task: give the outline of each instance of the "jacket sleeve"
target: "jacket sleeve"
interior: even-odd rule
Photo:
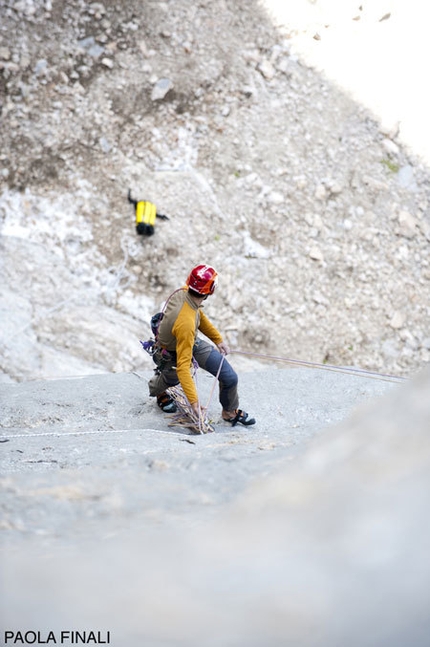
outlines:
[[[205,335],[214,343],[217,345],[223,341],[223,337],[220,333],[207,317],[201,309],[200,312],[200,319],[199,330]]]
[[[176,352],[177,358],[176,367],[177,375],[188,401],[192,404],[198,401],[198,397],[194,382],[191,373],[192,355],[195,338],[196,312],[192,310],[189,306],[184,305],[179,314],[172,329],[172,333],[176,338]]]

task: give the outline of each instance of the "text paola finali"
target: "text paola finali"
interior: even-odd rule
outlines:
[[[48,644],[77,645],[81,644],[110,644],[110,631],[105,632],[95,631],[63,631],[59,632],[49,631],[45,632],[37,631],[4,631],[5,645],[24,645],[37,644],[35,645]]]

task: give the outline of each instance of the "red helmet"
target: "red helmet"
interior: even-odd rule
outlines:
[[[205,265],[199,265],[193,268],[186,281],[186,285],[195,292],[203,296],[213,294],[214,291],[217,285],[218,276],[216,271],[211,266]]]

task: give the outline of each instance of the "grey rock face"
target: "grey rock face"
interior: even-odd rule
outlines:
[[[166,427],[166,417],[142,394],[148,375],[116,375],[2,386],[6,415],[1,433],[4,523],[3,580],[6,593],[2,607],[11,626],[51,627],[56,633],[70,625],[111,631],[112,644],[191,645],[302,645],[318,647],[346,644],[359,647],[413,644],[422,647],[427,644],[430,568],[428,507],[430,463],[430,374],[428,369],[400,386],[368,378],[301,370],[242,374],[243,403],[259,420],[253,429],[239,430],[217,424],[217,433],[191,437],[180,429]],[[203,382],[203,392],[206,396],[212,384]]]

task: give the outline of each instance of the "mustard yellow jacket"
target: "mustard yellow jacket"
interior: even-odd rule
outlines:
[[[179,381],[190,404],[198,401],[197,391],[190,370],[192,363],[193,347],[197,338],[198,331],[200,331],[217,345],[224,340],[221,335],[202,310],[202,306],[198,306],[188,294],[188,288],[185,286],[170,297],[158,330],[158,342],[165,349],[176,352],[176,368]]]

